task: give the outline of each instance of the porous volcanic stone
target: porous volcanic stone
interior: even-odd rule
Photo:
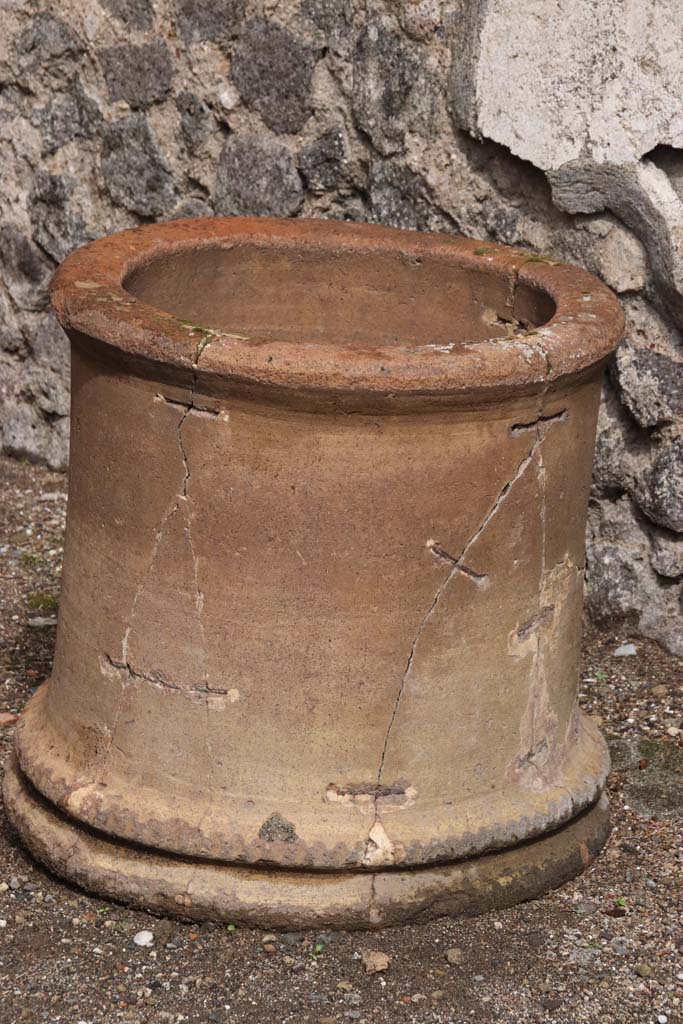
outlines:
[[[199,41],[210,41],[226,47],[241,26],[245,5],[244,0],[175,0],[176,19],[180,36],[188,43]]]
[[[104,180],[112,199],[131,211],[146,216],[157,216],[169,210],[174,203],[175,195],[172,176],[143,115],[134,114],[107,127],[103,133],[102,148],[102,165]]]
[[[221,153],[216,179],[215,194],[216,211],[220,214],[269,216],[274,215],[287,216],[295,212],[303,199],[302,182],[288,147],[283,143],[249,134],[236,134],[229,137]]]
[[[109,93],[110,99],[114,101],[123,100],[133,109],[145,108],[163,99],[170,89],[173,76],[173,66],[168,48],[164,42],[157,40],[141,45],[124,44],[102,49],[98,54]]]
[[[344,178],[344,164],[345,154],[344,133],[342,127],[333,127],[302,150],[301,157],[301,169],[309,187],[315,190],[322,191],[338,186]]]
[[[84,49],[83,43],[72,29],[62,20],[47,12],[43,11],[38,13],[20,35],[17,44],[17,49],[24,67],[31,69],[39,66],[51,69],[61,61],[67,58],[79,55]]]
[[[151,0],[99,0],[99,2],[119,20],[125,25],[129,25],[139,29],[148,29],[152,28],[154,10]]]
[[[234,81],[244,101],[258,110],[267,126],[277,133],[295,133],[303,127],[311,113],[311,80],[315,59],[315,51],[300,43],[294,35],[281,25],[269,20],[254,20],[246,26],[234,55],[232,69]]]
[[[75,81],[67,92],[58,94],[52,98],[48,106],[34,113],[33,123],[38,125],[42,133],[42,154],[48,155],[74,139],[91,139],[101,122],[101,114],[97,103],[85,93],[80,82]]]

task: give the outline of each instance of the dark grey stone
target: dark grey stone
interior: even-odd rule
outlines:
[[[635,496],[640,507],[649,519],[661,526],[678,533],[683,533],[683,438],[675,438],[664,445],[654,460],[646,479],[637,482]]]
[[[102,6],[121,22],[139,29],[151,29],[153,22],[153,8],[151,0],[99,0]]]
[[[296,212],[303,199],[302,183],[288,147],[281,143],[254,135],[243,134],[229,136],[220,157],[215,192],[215,205],[217,213],[227,215],[256,215],[289,216]]]
[[[372,164],[370,180],[370,196],[372,220],[390,226],[415,230],[452,230],[453,226],[449,219],[431,204],[425,183],[419,176],[412,173],[404,164],[381,161],[377,161]]]
[[[683,417],[683,361],[660,352],[654,351],[644,345],[637,345],[627,340],[618,350],[615,362],[615,374],[618,385],[620,397],[633,417],[643,427],[654,427],[673,422]]]
[[[162,40],[155,41],[137,46],[129,43],[100,50],[98,54],[111,101],[125,100],[132,109],[146,108],[163,99],[170,90],[173,76],[173,66],[168,48]]]
[[[267,126],[279,133],[296,133],[303,127],[311,113],[311,79],[316,59],[315,51],[300,42],[289,30],[274,22],[257,19],[248,24],[238,44],[232,63],[233,79],[245,103],[259,112]]]
[[[41,310],[47,305],[47,285],[53,267],[34,243],[12,222],[0,225],[0,264],[3,270],[3,280],[15,303],[21,308],[29,310]]]
[[[177,25],[179,34],[186,43],[208,40],[226,48],[239,30],[245,7],[244,0],[176,0],[175,4]]]
[[[40,12],[20,34],[17,43],[17,50],[25,67],[35,68],[40,66],[41,70],[50,71],[52,63],[67,58],[72,58],[82,53],[84,48],[82,41],[64,21],[47,12]]]
[[[401,118],[411,91],[420,76],[414,46],[409,46],[402,34],[383,21],[366,26],[358,37],[353,58],[353,114],[357,126],[368,135],[377,149],[384,155],[395,153],[402,147],[405,128]]]
[[[93,137],[102,119],[98,104],[85,93],[79,81],[74,81],[69,92],[56,94],[47,107],[36,112],[32,119],[34,124],[42,129],[42,154],[47,155],[76,138],[88,139]]]
[[[310,189],[317,192],[321,192],[338,187],[345,177],[344,165],[345,155],[345,144],[344,133],[341,127],[333,127],[302,150],[300,161],[300,167]]]
[[[71,208],[70,199],[75,183],[67,176],[53,175],[40,170],[34,177],[33,185],[29,197],[29,210],[35,242],[57,262],[61,262],[73,250],[93,238],[92,234],[87,231],[85,222],[80,213]]]
[[[183,91],[176,96],[176,106],[181,116],[181,130],[184,143],[189,151],[194,152],[202,143],[210,130],[212,119],[210,109],[201,99],[191,92]]]
[[[347,0],[303,0],[302,11],[309,18],[332,40],[339,39],[350,32],[353,21],[353,12],[351,3]]]
[[[102,146],[102,169],[106,188],[114,202],[137,214],[148,217],[161,215],[174,207],[176,198],[172,176],[147,123],[142,114],[134,114],[107,127],[104,132]]]

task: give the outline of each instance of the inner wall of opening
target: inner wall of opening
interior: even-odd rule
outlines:
[[[298,343],[338,344],[360,349],[393,344],[405,346],[450,345],[510,335],[510,284],[505,276],[462,267],[441,258],[418,258],[399,253],[330,252],[318,249],[295,249],[245,244],[228,247],[207,247],[155,258],[129,275],[123,285],[131,294],[150,305],[196,325],[251,337]],[[527,327],[543,324],[554,314],[554,304],[547,295],[527,289],[523,307],[529,311]]]

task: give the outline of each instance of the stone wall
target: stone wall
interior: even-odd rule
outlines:
[[[98,235],[161,218],[218,214],[266,214],[341,218],[468,234],[525,247],[581,264],[602,277],[621,296],[628,322],[627,338],[605,383],[589,530],[589,606],[596,619],[623,616],[682,655],[681,594],[683,575],[683,351],[678,325],[683,315],[683,177],[682,34],[677,0],[518,0],[280,0],[54,0],[49,4],[0,0],[4,29],[0,40],[1,232],[0,335],[3,450],[61,467],[66,463],[68,427],[68,355],[65,340],[46,309],[46,287],[52,270],[73,248]]]

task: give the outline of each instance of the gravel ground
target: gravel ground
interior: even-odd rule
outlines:
[[[545,898],[484,918],[442,921],[373,933],[286,934],[271,938],[244,928],[172,922],[94,899],[50,877],[23,851],[0,813],[0,1023],[48,1022],[255,1022],[455,1024],[499,1022],[681,1024],[683,992],[683,736],[683,664],[653,645],[623,632],[586,636],[582,689],[583,707],[600,718],[613,750],[614,769],[609,781],[615,828],[602,856],[581,878]],[[65,509],[66,478],[35,467],[0,458],[3,501],[0,514],[0,761],[10,752],[14,730],[13,718],[49,672],[54,640]],[[368,974],[363,957],[375,950],[390,958],[385,970]],[[632,642],[636,653],[615,656],[615,649]],[[137,945],[134,938],[146,930],[151,945]]]

